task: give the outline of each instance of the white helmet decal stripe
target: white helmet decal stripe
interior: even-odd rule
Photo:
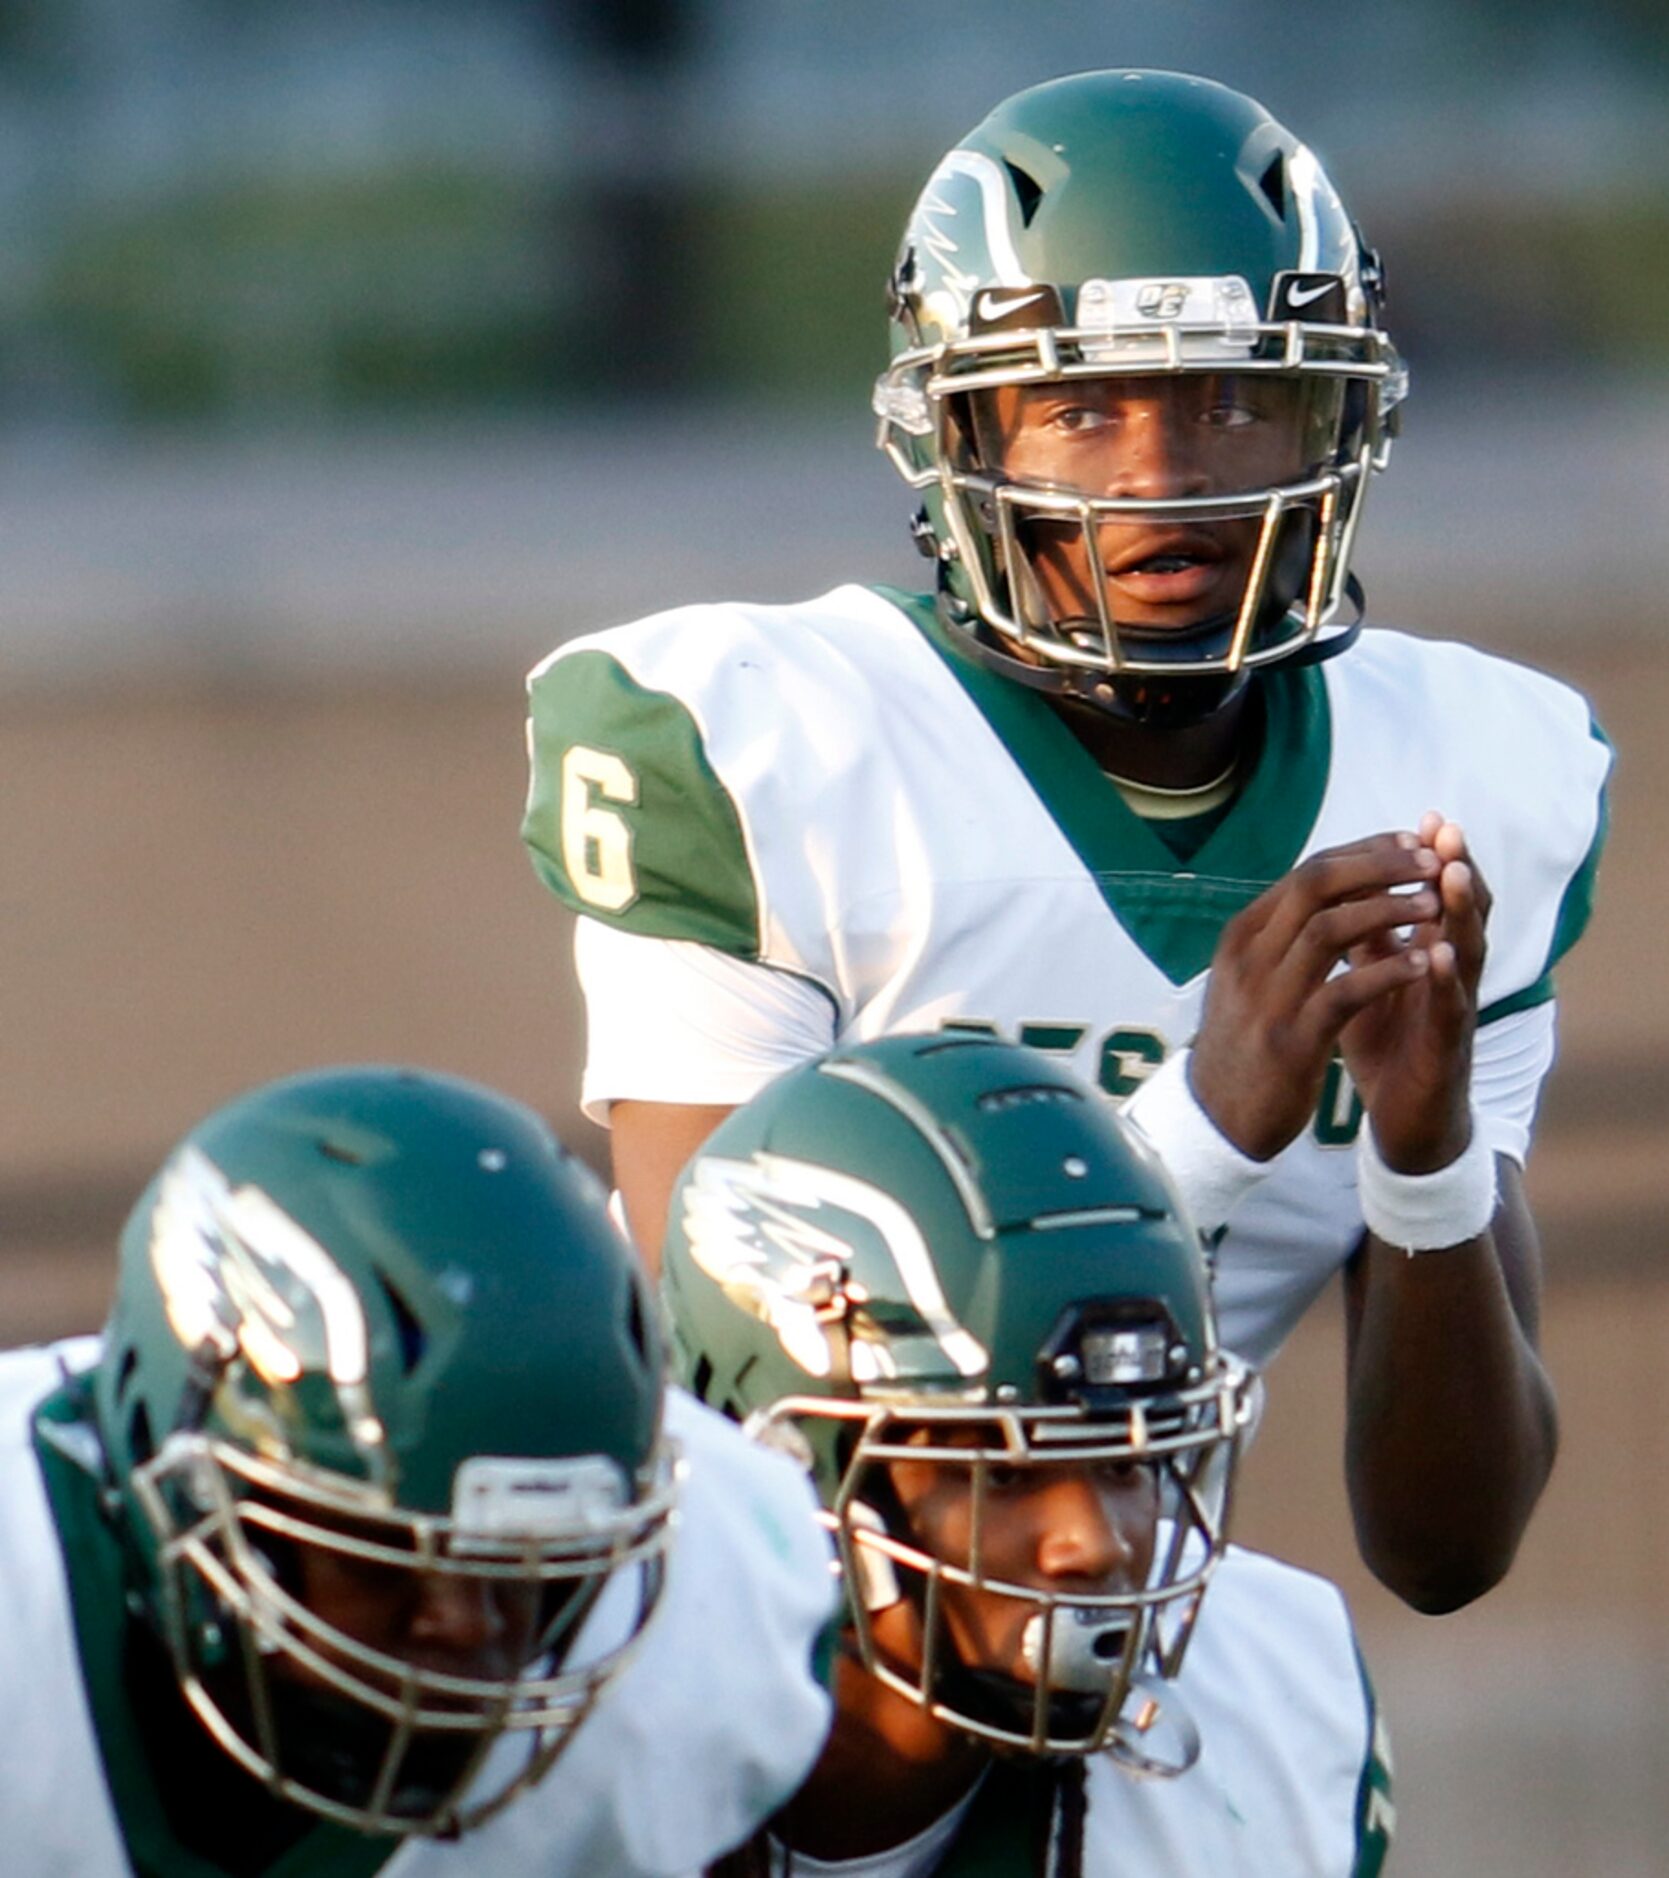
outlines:
[[[1316,198],[1323,181],[1319,164],[1307,146],[1299,145],[1294,150],[1288,163],[1288,183],[1299,222],[1301,242],[1298,270],[1314,271],[1322,266],[1320,255],[1320,226]]]
[[[684,1189],[684,1228],[695,1264],[775,1330],[785,1349],[806,1372],[823,1378],[831,1373],[833,1353],[818,1307],[829,1302],[824,1289],[842,1280],[852,1261],[853,1245],[817,1222],[815,1215],[823,1208],[839,1209],[868,1223],[876,1232],[925,1328],[959,1375],[974,1378],[988,1369],[988,1352],[952,1315],[922,1233],[907,1208],[885,1192],[856,1177],[786,1157],[761,1152],[748,1161],[700,1156]],[[873,1354],[883,1364],[888,1352],[876,1345]]]
[[[321,1368],[337,1392],[350,1435],[377,1475],[384,1432],[368,1400],[369,1334],[363,1306],[353,1283],[324,1247],[255,1185],[233,1188],[221,1170],[199,1149],[187,1145],[164,1173],[152,1221],[150,1258],[171,1326],[184,1347],[195,1351],[208,1341],[223,1361],[239,1351],[268,1385],[292,1384],[309,1368]]]
[[[977,285],[1021,287],[1034,285],[1019,259],[1010,222],[1010,194],[999,164],[981,153],[955,148],[946,155],[926,184],[917,207],[924,246],[943,270],[945,283],[965,300]],[[980,271],[981,258],[974,255],[975,271],[957,265],[954,257],[963,251],[955,224],[965,191],[943,187],[953,176],[971,179],[979,193],[984,244],[990,264],[989,274]]]
[[[326,1373],[338,1387],[362,1384],[368,1375],[368,1334],[361,1302],[350,1280],[324,1248],[259,1188],[247,1185],[229,1192],[225,1215],[239,1242],[253,1257],[296,1278],[317,1306],[323,1330]],[[276,1326],[294,1328],[295,1316],[257,1268],[250,1274],[273,1302],[269,1320]]]

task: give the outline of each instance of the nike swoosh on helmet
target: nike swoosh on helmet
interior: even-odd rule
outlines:
[[[1041,298],[1041,290],[1033,288],[1019,293],[1000,295],[988,289],[981,292],[976,303],[976,309],[980,318],[987,321],[997,320]]]
[[[1332,277],[1316,286],[1306,289],[1301,289],[1295,285],[1290,285],[1287,290],[1287,302],[1290,307],[1302,307],[1320,298],[1334,288],[1338,283]]]

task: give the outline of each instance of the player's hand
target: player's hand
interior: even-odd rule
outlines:
[[[1419,1175],[1448,1165],[1464,1150],[1470,1138],[1470,1073],[1478,988],[1485,957],[1490,893],[1469,854],[1462,830],[1433,811],[1422,818],[1418,836],[1442,861],[1437,884],[1440,903],[1432,918],[1416,926],[1401,952],[1405,957],[1424,956],[1426,968],[1409,982],[1367,1006],[1346,1025],[1339,1039],[1345,1063],[1372,1123],[1381,1156],[1395,1171]],[[1367,936],[1351,953],[1352,972],[1390,957],[1391,936],[1383,933]]]
[[[1225,1137],[1253,1159],[1266,1160],[1292,1142],[1315,1112],[1326,1071],[1346,1027],[1378,1003],[1421,984],[1431,971],[1423,948],[1398,942],[1397,928],[1438,921],[1441,910],[1435,884],[1443,865],[1427,834],[1387,833],[1317,853],[1275,884],[1225,926],[1214,955],[1201,1026],[1192,1048],[1190,1082],[1194,1095]],[[1360,1040],[1377,1088],[1383,1088],[1377,1064],[1390,1061],[1364,1030]]]

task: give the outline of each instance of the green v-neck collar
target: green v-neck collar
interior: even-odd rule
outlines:
[[[875,590],[916,624],[988,724],[1096,883],[1111,913],[1173,984],[1183,985],[1207,967],[1223,924],[1294,865],[1316,823],[1331,766],[1331,722],[1325,682],[1318,667],[1277,666],[1258,674],[1266,721],[1257,763],[1223,818],[1186,866],[1178,861],[1159,835],[1131,809],[1043,695],[992,672],[965,654],[938,616],[932,598],[883,587]]]

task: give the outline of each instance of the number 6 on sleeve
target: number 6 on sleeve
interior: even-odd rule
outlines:
[[[639,783],[633,770],[617,755],[577,743],[564,752],[561,774],[561,841],[563,862],[576,893],[588,904],[610,913],[621,913],[637,899],[638,889],[632,861],[633,832],[625,816],[603,803],[637,804]]]

